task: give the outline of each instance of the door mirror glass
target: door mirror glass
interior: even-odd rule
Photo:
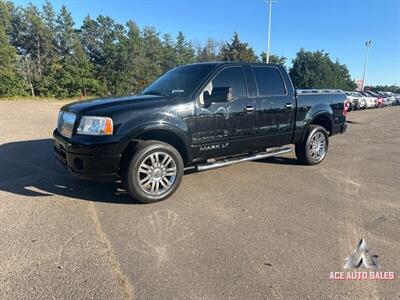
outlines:
[[[213,102],[217,103],[218,102],[229,102],[233,100],[232,89],[229,87],[215,87],[212,89],[211,96],[208,91],[204,91],[203,94],[205,104],[209,104]]]

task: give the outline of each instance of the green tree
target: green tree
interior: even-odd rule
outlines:
[[[52,29],[47,26],[44,20],[43,15],[33,4],[29,4],[25,9],[14,9],[12,15],[12,20],[13,34],[11,34],[11,39],[20,56],[19,65],[21,73],[25,79],[31,91],[32,96],[39,95],[48,95],[48,88],[50,85],[51,70],[54,57],[54,42]]]
[[[374,86],[367,86],[364,88],[369,90],[376,91],[381,91],[390,92],[398,94],[400,94],[400,87],[396,85],[390,85],[392,86],[386,85],[378,85]]]
[[[143,63],[145,67],[142,74],[142,81],[141,79],[140,90],[146,86],[153,81],[162,74],[161,58],[162,56],[162,44],[160,39],[159,34],[153,27],[145,27],[142,34],[142,37],[144,45],[144,58]]]
[[[279,56],[272,54],[270,54],[269,59],[269,63],[272,64],[277,64],[284,65],[286,63],[287,59],[287,58],[283,56]],[[267,54],[264,52],[262,52],[260,56],[262,62],[266,63],[267,59]]]
[[[141,79],[141,75],[145,67],[144,62],[144,47],[143,42],[141,36],[141,32],[137,24],[133,21],[128,21],[127,26],[127,33],[126,37],[121,38],[120,53],[119,58],[121,62],[120,70],[119,74],[120,74],[118,87],[118,94],[124,94],[137,93],[140,89]]]
[[[191,43],[186,40],[186,38],[182,32],[180,31],[177,36],[175,46],[176,60],[176,64],[177,66],[181,65],[188,64],[195,62],[195,52]]]
[[[11,35],[13,30],[12,26],[12,22],[13,14],[16,10],[16,8],[12,2],[11,2],[0,0],[0,24],[7,35]]]
[[[348,90],[353,90],[356,85],[351,79],[347,67],[341,64],[337,61],[335,63],[330,59],[329,54],[322,51],[311,52],[301,49],[297,54],[290,69],[289,73],[296,88],[330,88]]]
[[[119,94],[122,88],[120,85],[120,71],[123,67],[125,62],[124,57],[124,52],[123,48],[125,36],[125,29],[121,24],[115,23],[113,19],[109,17],[105,17],[100,15],[94,20],[89,17],[86,17],[81,28],[82,38],[82,43],[88,54],[90,61],[94,64],[96,77],[100,83],[102,93],[109,95]]]
[[[63,4],[57,18],[55,32],[56,30],[56,37],[55,41],[56,41],[57,52],[61,58],[70,55],[72,49],[76,34],[74,28],[73,29],[74,23],[71,14]]]
[[[356,86],[355,82],[351,79],[350,73],[346,65],[342,64],[337,60],[334,64],[331,64],[331,71],[333,79],[333,85],[332,83],[333,88],[338,88],[344,90],[355,90]]]
[[[42,9],[41,15],[45,26],[44,29],[44,33],[46,37],[45,39],[51,43],[47,49],[48,53],[47,52],[48,61],[53,61],[57,59],[57,55],[56,51],[57,41],[57,15],[52,5],[49,1],[46,1]],[[66,10],[63,5],[62,10]]]
[[[19,95],[23,95],[25,93],[23,84],[22,79],[18,72],[17,66],[17,57],[15,49],[9,42],[8,36],[6,34],[7,29],[10,25],[11,19],[9,13],[9,11],[4,3],[0,1],[0,97]]]
[[[56,83],[52,91],[53,95],[57,97],[63,98],[79,96],[95,95],[99,93],[99,84],[93,75],[93,67],[86,55],[79,40],[75,38],[72,42],[71,50],[71,54],[64,56],[56,66],[54,74],[54,80]]]
[[[49,31],[53,34],[55,33],[56,29],[56,19],[57,15],[51,3],[52,2],[46,1],[44,5],[43,6],[41,16],[42,14],[43,21]],[[63,8],[64,9],[65,9],[64,5]]]
[[[255,55],[254,50],[245,43],[240,41],[239,36],[237,32],[235,32],[232,39],[230,43],[226,43],[222,46],[220,55],[223,61],[238,61],[253,62],[257,62],[258,60],[257,56]]]
[[[97,93],[99,86],[97,81],[93,76],[93,68],[83,48],[77,31],[73,28],[74,23],[70,13],[63,5],[57,17],[55,29],[56,31],[56,36],[55,40],[58,60],[53,63],[52,70],[52,79],[53,83],[50,88],[51,94],[57,97],[70,97],[95,93]]]
[[[161,64],[162,74],[178,65],[177,60],[177,54],[175,50],[175,44],[170,34],[167,33],[162,36],[162,53]]]
[[[161,72],[163,73],[175,67],[180,65],[189,64],[195,62],[195,51],[193,47],[191,42],[187,41],[183,33],[179,32],[174,43],[170,34],[163,34],[161,41]]]
[[[22,7],[14,5],[11,1],[0,0],[0,85],[2,95],[22,94],[28,91],[34,96],[72,97],[81,94],[117,95],[131,93],[136,93],[163,73],[176,66],[197,61],[244,61],[251,62],[266,61],[266,56],[264,52],[258,57],[247,43],[241,41],[236,31],[231,40],[223,44],[210,38],[204,45],[198,44],[195,48],[181,31],[174,39],[170,34],[161,35],[153,27],[146,27],[142,30],[131,20],[124,26],[115,22],[112,18],[100,15],[94,19],[86,16],[80,29],[76,29],[71,14],[64,5],[58,13],[53,8],[51,2],[47,1],[41,9],[32,4]],[[327,53],[323,51],[311,52],[301,49],[293,61],[293,65],[290,69],[290,74],[296,86],[303,88],[336,88],[352,90],[355,86],[351,78],[347,67],[338,61],[332,61]],[[284,65],[287,59],[282,56],[270,55],[270,62]],[[386,89],[395,90],[395,87],[375,87],[382,90]]]
[[[196,60],[199,62],[202,62],[217,61],[221,60],[219,53],[221,49],[221,45],[218,42],[211,38],[208,38],[206,44],[202,47],[200,44],[197,50],[197,56]]]

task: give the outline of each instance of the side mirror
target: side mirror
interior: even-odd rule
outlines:
[[[212,90],[211,96],[208,91],[204,91],[203,95],[205,103],[209,104],[213,102],[229,102],[233,100],[232,89],[229,87],[214,87]]]

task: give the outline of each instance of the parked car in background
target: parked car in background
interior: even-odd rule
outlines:
[[[359,96],[354,92],[348,91],[345,92],[345,93],[347,97],[347,101],[349,106],[348,107],[348,111],[356,110],[358,105]]]
[[[388,104],[389,105],[393,105],[393,104],[396,100],[395,94],[391,92],[379,92],[379,94],[387,96],[388,102],[387,100]]]
[[[391,98],[387,96],[386,97],[384,96],[382,100],[383,107],[388,106],[390,106],[392,103]]]
[[[384,107],[384,100],[383,102],[384,97],[378,93],[377,93],[373,91],[366,91],[366,93],[367,93],[373,97],[377,99],[377,104],[376,102],[375,107],[380,108],[380,107]]]
[[[381,99],[380,103],[381,101],[381,107],[384,107],[389,105],[389,100],[387,95],[383,93],[374,91],[370,91],[375,95],[377,95],[378,99],[380,98]]]
[[[361,91],[363,92],[358,92],[363,95],[366,102],[366,108],[373,108],[378,107],[378,100],[377,98],[373,96],[369,93],[365,91]]]
[[[392,105],[400,105],[400,95],[399,94],[395,94],[395,96],[394,94],[395,100]]]
[[[357,96],[358,97],[357,106],[354,108],[357,110],[362,110],[367,108],[367,99],[366,99],[367,97],[362,94],[358,92],[354,92]]]
[[[393,104],[393,102],[395,102],[396,98],[395,100],[394,94],[390,92],[378,91],[378,93],[384,97],[384,101],[386,106],[389,106]]]

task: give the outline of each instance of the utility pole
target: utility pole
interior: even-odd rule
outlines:
[[[268,0],[267,3],[269,3],[269,11],[268,28],[267,46],[267,52],[266,63],[269,63],[270,49],[270,41],[271,29],[271,25],[272,7],[272,3],[275,1],[271,0]]]
[[[365,81],[366,70],[367,66],[368,58],[368,51],[371,44],[371,40],[368,40],[365,44],[366,48],[365,59],[364,63],[364,67],[362,83],[362,91],[364,91]]]

